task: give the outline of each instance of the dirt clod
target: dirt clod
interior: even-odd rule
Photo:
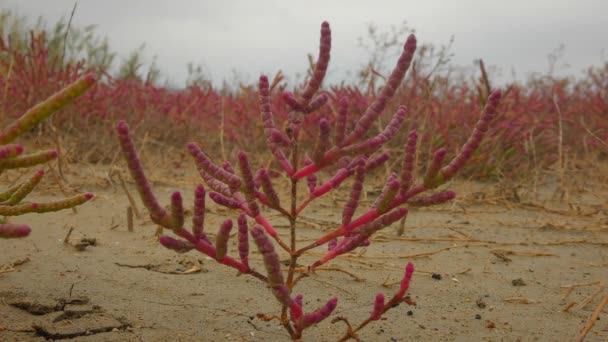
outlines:
[[[515,286],[526,286],[526,285],[525,281],[521,278],[516,278],[518,279],[513,279],[512,281],[512,285]]]
[[[61,310],[63,306],[61,302],[51,298],[47,298],[43,297],[39,298],[35,298],[28,296],[17,294],[13,294],[15,295],[2,296],[7,298],[6,303],[12,306],[26,311],[31,314],[36,315],[42,315]]]
[[[122,323],[109,315],[101,313],[92,315],[88,315],[74,319],[70,319],[71,324],[66,324],[58,315],[64,315],[59,312],[46,316],[32,325],[38,335],[51,339],[64,339],[71,338],[99,333],[112,331],[114,329],[119,329],[123,327]]]

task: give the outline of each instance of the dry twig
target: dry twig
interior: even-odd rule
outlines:
[[[578,336],[576,340],[578,342],[582,342],[587,334],[593,327],[595,323],[598,319],[605,306],[608,304],[608,295],[605,295],[600,303],[594,312],[590,317],[585,325],[583,329]]]
[[[518,251],[507,249],[495,249],[490,252],[494,254],[499,253],[503,255],[517,255],[536,256],[557,256],[556,254],[550,253],[541,252],[525,251]]]

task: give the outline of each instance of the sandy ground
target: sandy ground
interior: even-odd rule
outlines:
[[[608,282],[608,189],[605,184],[586,184],[563,201],[551,200],[552,187],[541,188],[542,197],[532,199],[517,198],[488,184],[459,182],[453,185],[460,197],[454,203],[440,207],[411,210],[403,236],[396,236],[396,225],[383,231],[365,251],[341,258],[330,265],[351,271],[359,280],[339,271],[322,271],[301,281],[296,292],[304,295],[306,312],[315,309],[332,296],[340,298],[334,316],[345,316],[355,325],[368,317],[376,293],[381,292],[390,298],[399,287],[382,285],[400,280],[407,261],[414,261],[416,269],[410,293],[417,306],[400,305],[388,312],[383,320],[371,324],[359,334],[362,341],[573,341],[608,291],[599,286]],[[0,240],[0,261],[5,272],[0,274],[0,341],[37,341],[72,338],[77,341],[285,341],[289,337],[275,321],[265,322],[256,317],[257,313],[278,314],[277,302],[265,286],[255,278],[237,275],[234,271],[198,253],[177,254],[161,247],[154,239],[155,227],[146,218],[135,219],[135,232],[128,232],[126,222],[127,198],[119,186],[100,187],[98,182],[83,182],[78,188],[97,192],[95,200],[78,208],[76,213],[69,210],[42,215],[30,214],[11,220],[30,224],[34,230],[28,239]],[[339,221],[344,192],[306,209],[298,231],[299,244],[303,245]],[[346,325],[327,320],[305,332],[305,341],[333,341],[343,335]],[[165,204],[175,187],[184,190],[185,203],[191,203],[193,178],[183,177],[182,181],[157,185],[155,191]],[[212,236],[226,214],[235,219],[235,214],[214,206],[209,202],[206,229]],[[607,307],[585,341],[608,341]],[[47,200],[59,197],[60,191],[42,190],[29,200]],[[300,258],[302,266],[312,263],[323,250],[319,248]],[[288,232],[283,219],[271,216],[283,236]],[[73,247],[83,238],[96,239],[80,251]],[[258,252],[250,255],[256,268],[263,271]],[[595,283],[568,291],[567,285]],[[74,228],[68,245],[63,242],[70,228]],[[236,243],[233,237],[229,254],[236,255]],[[370,199],[362,206],[369,207],[373,191],[369,189]],[[566,313],[564,307],[576,302]]]

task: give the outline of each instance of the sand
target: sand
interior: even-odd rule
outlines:
[[[355,277],[339,271],[321,270],[299,282],[296,293],[304,294],[304,311],[314,310],[334,295],[338,297],[338,307],[332,317],[343,316],[355,326],[369,316],[376,293],[381,292],[390,298],[398,289],[398,285],[389,285],[400,280],[407,262],[412,261],[416,268],[409,293],[416,305],[401,304],[388,312],[382,320],[372,323],[358,335],[362,341],[574,341],[607,291],[599,286],[608,282],[608,189],[605,184],[587,184],[579,191],[570,191],[566,200],[554,195],[555,186],[540,185],[540,197],[512,195],[517,191],[497,191],[496,185],[460,181],[452,185],[460,195],[455,202],[440,207],[413,209],[408,217],[403,235],[396,236],[397,225],[385,229],[368,248],[338,259],[329,265],[352,272]],[[276,321],[264,321],[255,316],[259,313],[275,315],[280,313],[277,301],[259,280],[236,272],[197,252],[177,254],[160,246],[155,238],[155,226],[145,217],[134,220],[134,233],[127,230],[126,208],[129,202],[120,186],[104,184],[103,177],[87,177],[88,168],[77,169],[67,180],[70,185],[83,191],[93,190],[97,195],[93,201],[78,208],[76,213],[69,210],[42,215],[30,214],[15,218],[10,221],[30,224],[34,232],[26,239],[0,241],[2,271],[0,278],[0,341],[39,341],[71,338],[76,341],[287,341],[289,336]],[[340,193],[306,209],[298,229],[299,246],[306,244],[339,221],[345,193]],[[305,331],[303,341],[334,341],[344,334],[346,327],[342,322],[332,324],[329,319]],[[180,174],[172,178],[181,180],[156,184],[155,191],[164,204],[172,192],[176,188],[184,191],[185,203],[191,204],[194,177]],[[225,215],[235,219],[236,214],[213,205],[209,201],[206,230],[213,237]],[[586,341],[608,341],[608,307],[586,337]],[[62,196],[47,178],[49,189],[36,192],[29,200],[48,200]],[[302,267],[314,262],[325,249],[318,247],[298,260]],[[286,239],[286,220],[266,211]],[[263,273],[260,255],[252,251],[252,264]],[[231,238],[229,254],[236,256],[236,238]],[[367,189],[370,197],[362,206],[369,207],[375,189]],[[567,286],[587,283],[592,285],[575,287],[569,292]],[[63,241],[72,227],[69,243]]]

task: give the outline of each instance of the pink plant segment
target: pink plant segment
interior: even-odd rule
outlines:
[[[188,143],[188,149],[195,160],[200,172],[202,170],[208,174],[212,177],[223,183],[227,184],[232,192],[236,191],[240,188],[241,184],[241,179],[233,173],[228,172],[223,168],[218,166],[211,161],[199,147],[196,143]]]
[[[320,164],[322,160],[325,153],[329,146],[330,134],[330,127],[329,123],[326,119],[322,119],[319,123],[319,135],[313,152],[312,159],[315,163]]]
[[[306,88],[301,96],[302,100],[301,105],[308,105],[313,96],[317,91],[319,89],[324,78],[329,64],[331,45],[331,30],[328,22],[323,22],[321,28],[321,34],[319,48],[319,54],[314,70],[313,75],[309,81]]]
[[[436,177],[442,165],[447,152],[444,148],[440,148],[434,153],[433,158],[430,164],[424,177],[423,183],[425,187],[431,189],[436,187],[442,183],[436,181]]]
[[[405,149],[404,159],[402,168],[401,181],[400,195],[403,196],[405,195],[412,185],[414,178],[415,159],[417,140],[418,136],[417,131],[413,130],[409,132],[406,144]]]
[[[302,112],[306,111],[305,107],[302,106],[298,100],[295,95],[289,92],[284,92],[282,96],[283,99],[286,104],[293,110],[298,112]]]
[[[380,293],[379,292],[376,296],[374,304],[373,311],[371,312],[370,319],[373,320],[379,320],[384,312],[384,295]]]
[[[348,117],[348,101],[346,97],[342,97],[339,101],[338,106],[338,113],[337,118],[335,124],[335,133],[334,142],[336,146],[341,146],[346,134],[346,128]]]
[[[29,235],[31,231],[31,229],[28,225],[20,224],[5,223],[0,225],[0,238],[18,238],[25,237]]]
[[[202,169],[197,167],[202,179],[204,180],[208,187],[224,196],[229,197],[233,196],[233,192],[228,185],[219,180],[214,178]]]
[[[456,196],[455,192],[451,191],[443,191],[431,195],[410,200],[408,203],[412,206],[421,207],[436,205],[445,203],[455,198]]]
[[[491,94],[478,121],[472,134],[462,148],[459,154],[447,165],[440,170],[442,181],[442,183],[452,178],[466,163],[474,152],[479,146],[489,126],[490,122],[496,114],[496,110],[501,98],[502,94],[500,90],[494,90]]]
[[[168,227],[172,227],[171,218],[163,207],[161,207],[152,191],[151,187],[146,177],[129,132],[129,127],[125,121],[121,121],[117,124],[116,128],[123,153],[127,161],[128,167],[132,177],[135,182],[137,190],[141,197],[145,206],[149,210],[152,221],[159,223],[160,222]]]
[[[329,164],[334,162],[338,159],[345,156],[368,155],[374,153],[384,144],[393,138],[404,121],[407,113],[407,107],[401,105],[383,131],[376,136],[369,139],[342,147],[334,147],[323,154],[322,159],[317,152],[316,160],[313,159],[314,163],[303,167],[294,173],[293,177],[297,179],[305,177],[320,170]]]
[[[296,213],[299,213],[306,208],[307,205],[315,199],[320,197],[335,189],[352,174],[349,170],[343,168],[339,169],[333,177],[324,183],[319,186],[315,187],[313,191],[309,195],[307,199],[296,208]]]
[[[378,150],[382,145],[386,141],[385,136],[376,136],[369,139],[346,147],[342,149],[331,154],[329,152],[326,156],[326,160],[330,161],[340,156],[351,156],[365,154],[370,154]]]
[[[260,76],[258,85],[259,91],[259,95],[260,111],[265,133],[266,134],[267,142],[272,142],[271,135],[272,130],[276,130],[276,126],[274,120],[271,110],[270,103],[270,92],[268,78],[265,76]]]
[[[171,199],[171,215],[173,227],[174,230],[179,230],[183,228],[184,224],[184,211],[182,198],[180,192],[173,192]]]
[[[306,112],[308,113],[313,112],[318,110],[327,103],[329,99],[328,95],[323,93],[318,96],[311,101],[308,107]]]
[[[278,146],[283,147],[287,147],[289,146],[291,142],[287,136],[277,129],[273,128],[272,128],[270,133],[271,141]]]
[[[303,306],[303,294],[299,294],[293,298],[293,302],[291,306],[290,307],[290,312],[291,320],[293,321],[297,321],[303,314],[302,308]]]
[[[259,172],[260,183],[268,203],[268,206],[278,208],[280,207],[280,199],[276,191],[273,186],[270,178],[268,174],[265,169],[260,169]]]
[[[408,214],[408,208],[399,208],[383,215],[378,218],[355,229],[350,233],[362,235],[366,237],[370,237],[374,233],[379,230],[401,219]]]
[[[365,164],[365,171],[368,172],[382,165],[387,161],[390,159],[390,154],[387,152],[382,152],[377,155],[377,156],[370,160]]]
[[[400,288],[398,293],[397,293],[396,297],[402,299],[405,295],[409,288],[412,276],[413,276],[414,270],[414,266],[410,261],[406,266],[405,270],[405,274],[400,284]]]
[[[393,201],[398,192],[400,187],[400,183],[395,173],[393,173],[386,182],[384,187],[382,191],[376,200],[373,206],[377,212],[381,214],[387,212],[391,207]]]
[[[330,251],[337,247],[338,243],[338,241],[337,239],[333,239],[328,242],[328,246],[327,250]]]
[[[196,239],[200,239],[210,244],[212,243],[208,238],[204,232],[205,209],[206,207],[205,201],[206,193],[204,186],[199,184],[195,189],[194,200],[194,204],[192,222],[192,231]]]
[[[355,178],[353,182],[351,190],[350,195],[344,207],[342,215],[342,225],[347,226],[349,225],[354,214],[357,208],[363,189],[363,184],[365,177],[365,163],[361,158],[356,166],[355,173]]]
[[[210,191],[209,196],[213,201],[219,205],[224,206],[231,209],[237,209],[241,207],[242,203],[230,197],[227,197],[217,192],[211,192]]]
[[[169,249],[173,250],[178,253],[185,253],[195,248],[193,244],[187,241],[175,239],[171,237],[167,236],[160,236],[159,239],[160,244]]]
[[[402,105],[398,109],[393,116],[383,131],[378,135],[383,138],[383,143],[387,142],[395,136],[401,127],[406,117],[408,112],[408,108]]]
[[[300,331],[310,326],[318,323],[322,321],[331,315],[331,314],[335,309],[337,305],[338,299],[335,297],[330,299],[327,303],[320,308],[310,313],[302,315],[298,322],[297,327]]]
[[[216,260],[222,260],[226,256],[227,252],[227,245],[230,234],[233,224],[232,220],[228,219],[222,223],[218,232],[216,236]]]
[[[226,171],[232,174],[235,174],[235,171],[231,163],[227,160],[225,160],[222,165],[222,168]]]
[[[256,200],[257,199],[256,194],[253,176],[247,155],[241,151],[238,155],[238,161],[239,167],[243,181],[242,192],[244,193],[247,203],[248,208],[250,211],[253,217],[259,216],[260,212],[259,207]]]
[[[314,262],[311,266],[312,269],[316,268],[341,255],[351,251],[360,246],[367,243],[367,239],[378,230],[388,226],[406,216],[408,212],[408,208],[401,208],[390,212],[352,231],[347,238],[343,239],[336,247],[330,250],[320,259]]]
[[[404,48],[395,68],[391,74],[387,82],[378,96],[372,104],[367,109],[361,118],[358,120],[354,129],[346,138],[342,145],[343,146],[351,144],[359,139],[368,131],[372,124],[378,117],[386,107],[387,103],[393,96],[396,90],[404,77],[406,72],[410,65],[413,58],[417,43],[415,36],[412,33],[408,38],[404,46]]]
[[[288,307],[292,306],[292,300],[289,295],[289,290],[285,285],[280,261],[270,240],[259,226],[254,226],[251,230],[251,234],[257,246],[259,251],[262,255],[268,278],[268,284],[272,289],[275,296],[279,302]]]
[[[247,219],[245,214],[240,214],[237,221],[238,227],[238,250],[240,259],[243,264],[249,267],[249,241],[248,239],[249,231],[247,223]]]
[[[349,170],[344,169],[340,169],[332,178],[316,188],[311,194],[314,198],[319,197],[325,194],[331,190],[337,188],[346,178],[350,176]]]
[[[317,176],[314,174],[309,174],[306,179],[309,192],[310,193],[314,192],[317,186],[318,180]],[[313,164],[312,160],[308,157],[307,156],[304,160],[304,165],[309,165]]]
[[[268,79],[266,76],[260,76],[258,85],[259,87],[260,111],[266,137],[267,145],[274,155],[276,159],[285,171],[289,174],[293,173],[293,167],[272,136],[273,132],[277,131],[273,117],[270,104],[270,93]]]

